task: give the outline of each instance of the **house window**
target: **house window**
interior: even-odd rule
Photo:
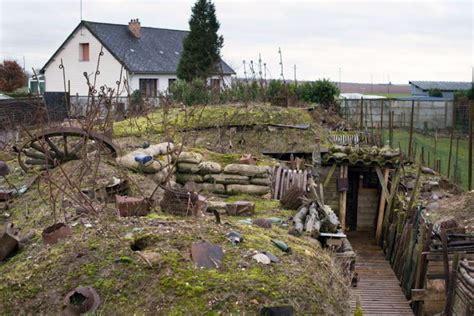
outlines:
[[[89,61],[90,56],[89,51],[89,43],[80,43],[80,61]]]
[[[156,79],[139,79],[139,81],[140,91],[143,97],[156,97],[157,95],[157,88],[158,80]]]
[[[211,88],[214,89],[220,89],[220,79],[212,79],[210,80]]]
[[[168,79],[168,89],[172,88],[172,87],[175,83],[177,79],[175,78],[172,78]]]

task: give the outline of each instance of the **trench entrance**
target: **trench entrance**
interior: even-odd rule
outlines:
[[[350,287],[350,299],[351,313],[353,314],[359,301],[364,315],[414,315],[412,310],[400,286],[397,278],[389,263],[385,258],[382,250],[375,242],[373,231],[355,231],[353,232],[348,232],[348,238],[357,256],[356,260],[355,271],[357,274],[357,287]]]

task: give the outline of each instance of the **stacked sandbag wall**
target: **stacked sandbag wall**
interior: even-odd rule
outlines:
[[[163,183],[166,179],[167,175],[174,172],[173,165],[175,145],[170,142],[166,142],[138,149],[116,159],[118,165],[131,170],[148,174],[154,174],[154,180],[159,183]]]
[[[200,190],[219,194],[236,195],[241,194],[264,195],[270,192],[271,186],[271,168],[268,166],[261,166],[242,164],[232,164],[222,167],[219,163],[210,161],[204,161],[202,156],[198,153],[188,152],[182,152],[177,159],[177,166],[176,181],[184,185],[189,182],[194,182]]]

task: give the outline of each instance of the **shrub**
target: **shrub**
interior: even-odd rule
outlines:
[[[339,93],[340,92],[338,88],[334,83],[327,79],[320,80],[309,82],[303,82],[297,87],[297,91],[298,99],[303,101],[322,104],[327,107],[334,104]]]
[[[210,92],[205,80],[201,79],[195,79],[190,82],[187,82],[183,80],[177,80],[170,88],[170,92],[172,96],[175,101],[181,102],[188,106],[202,104],[207,104],[210,99]]]

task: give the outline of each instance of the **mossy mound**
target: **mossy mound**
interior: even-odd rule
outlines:
[[[108,205],[97,215],[78,218],[64,209],[64,214],[73,230],[73,236],[55,245],[47,247],[43,245],[40,236],[41,230],[52,222],[50,206],[38,196],[34,188],[22,197],[31,201],[35,211],[25,218],[24,213],[24,201],[19,199],[14,202],[9,221],[16,223],[23,232],[31,228],[36,229],[37,237],[29,242],[26,247],[4,262],[0,263],[0,310],[5,314],[31,313],[40,314],[56,314],[63,308],[63,297],[72,289],[79,286],[93,286],[101,297],[102,302],[97,312],[107,314],[239,314],[243,313],[256,314],[262,306],[291,305],[298,314],[344,314],[348,311],[347,290],[339,270],[334,264],[329,253],[322,249],[313,239],[304,237],[297,238],[287,234],[287,228],[274,225],[271,230],[239,223],[240,217],[222,217],[222,225],[215,224],[213,216],[208,215],[197,218],[182,218],[162,214],[158,209],[144,218],[117,218],[113,205]],[[224,260],[221,269],[204,269],[196,267],[190,257],[191,243],[200,240],[207,240],[221,246],[224,251]],[[255,217],[288,217],[289,211],[279,210],[277,201],[263,200],[253,197],[257,205]],[[271,252],[280,258],[282,262],[269,265],[259,264],[248,255],[254,250]],[[235,248],[224,236],[232,230],[238,231],[244,235],[244,242]],[[159,262],[150,267],[135,250],[158,254]],[[282,239],[293,249],[291,254],[284,253],[272,244],[271,239]],[[250,199],[244,195],[232,199]]]
[[[308,112],[303,109],[297,108],[284,108],[271,106],[264,104],[259,104],[246,107],[235,105],[193,106],[184,111],[180,108],[172,108],[165,114],[161,108],[145,116],[128,119],[124,121],[114,123],[113,129],[115,137],[135,136],[139,136],[157,133],[163,133],[166,129],[167,132],[185,129],[198,129],[229,126],[234,125],[295,124],[304,124],[311,123],[312,119]]]

